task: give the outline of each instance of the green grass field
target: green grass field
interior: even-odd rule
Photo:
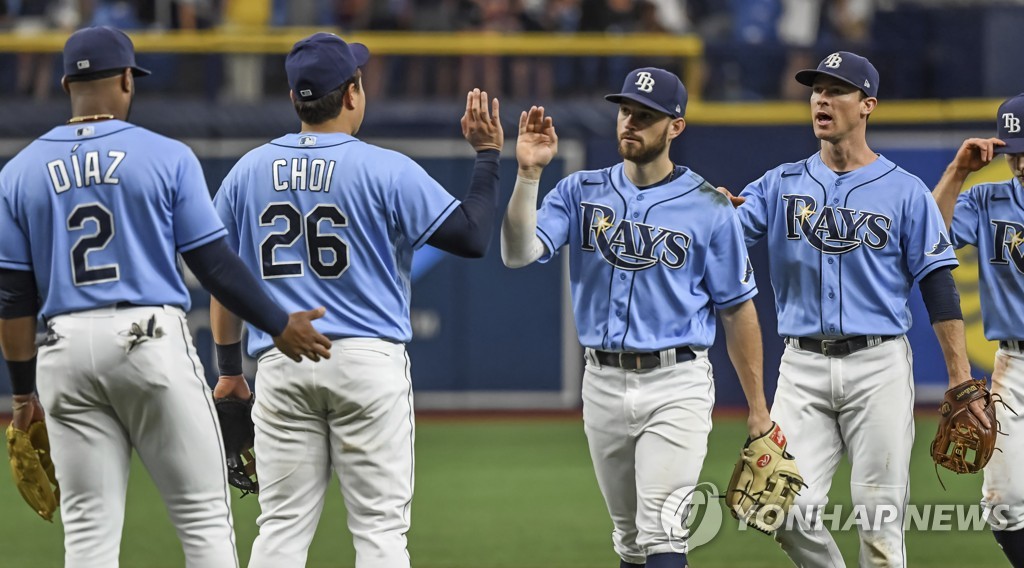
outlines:
[[[420,420],[417,436],[417,479],[410,547],[414,567],[426,568],[610,568],[618,565],[609,543],[611,527],[590,464],[580,420],[570,418],[478,420],[433,418]],[[120,564],[127,568],[183,567],[183,555],[166,513],[145,471],[136,461],[129,490],[127,516]],[[24,504],[10,480],[9,468],[0,466],[0,566],[61,567],[63,558],[61,525],[42,522]],[[989,531],[972,532],[909,532],[907,538],[910,567],[1008,567]],[[703,568],[792,566],[770,538],[752,531],[737,531],[735,522],[726,514],[723,528],[714,540],[690,553],[691,566]],[[913,503],[974,503],[980,495],[981,476],[957,476],[944,471],[945,491],[938,484],[926,449],[936,427],[931,419],[920,419],[911,483]],[[308,565],[312,567],[351,567],[354,558],[340,494],[335,485],[330,492]],[[744,420],[716,416],[703,478],[724,488],[744,433]],[[251,497],[235,501],[235,523],[243,567],[256,533],[257,500]],[[856,566],[857,542],[856,529],[834,534],[849,566]],[[844,464],[833,483],[833,502],[849,503],[849,468]]]

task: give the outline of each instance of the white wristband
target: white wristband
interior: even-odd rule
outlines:
[[[539,187],[539,179],[531,179],[522,177],[517,175],[516,182],[517,185],[522,185],[526,186]]]

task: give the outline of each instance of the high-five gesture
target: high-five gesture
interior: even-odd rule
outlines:
[[[475,89],[467,94],[467,101],[465,113],[461,120],[462,134],[477,152],[492,149],[500,151],[503,146],[504,136],[499,114],[499,102],[497,98],[490,102],[490,112],[488,103],[489,99],[487,92]]]
[[[549,164],[557,153],[558,138],[553,125],[553,119],[549,116],[545,116],[543,107],[532,106],[530,110],[522,112],[519,123],[519,132],[516,148],[516,156],[518,161],[520,175],[534,179],[539,179],[540,171]]]

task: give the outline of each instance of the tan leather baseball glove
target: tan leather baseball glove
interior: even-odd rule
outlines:
[[[773,428],[767,433],[753,440],[748,439],[735,466],[726,494],[726,502],[733,517],[766,534],[772,534],[782,523],[800,489],[806,485],[798,470],[794,457],[786,451],[787,441],[778,424],[773,423]]]
[[[17,429],[12,425],[7,428],[7,447],[13,479],[24,500],[45,520],[52,522],[53,515],[59,504],[60,491],[55,475],[45,422],[39,421],[30,424],[28,432]]]

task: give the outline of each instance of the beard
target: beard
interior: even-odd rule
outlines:
[[[663,133],[650,145],[640,141],[637,145],[627,144],[620,138],[618,146],[619,153],[622,158],[640,165],[651,163],[659,156],[663,153],[667,145],[667,135],[668,126],[666,125]]]

